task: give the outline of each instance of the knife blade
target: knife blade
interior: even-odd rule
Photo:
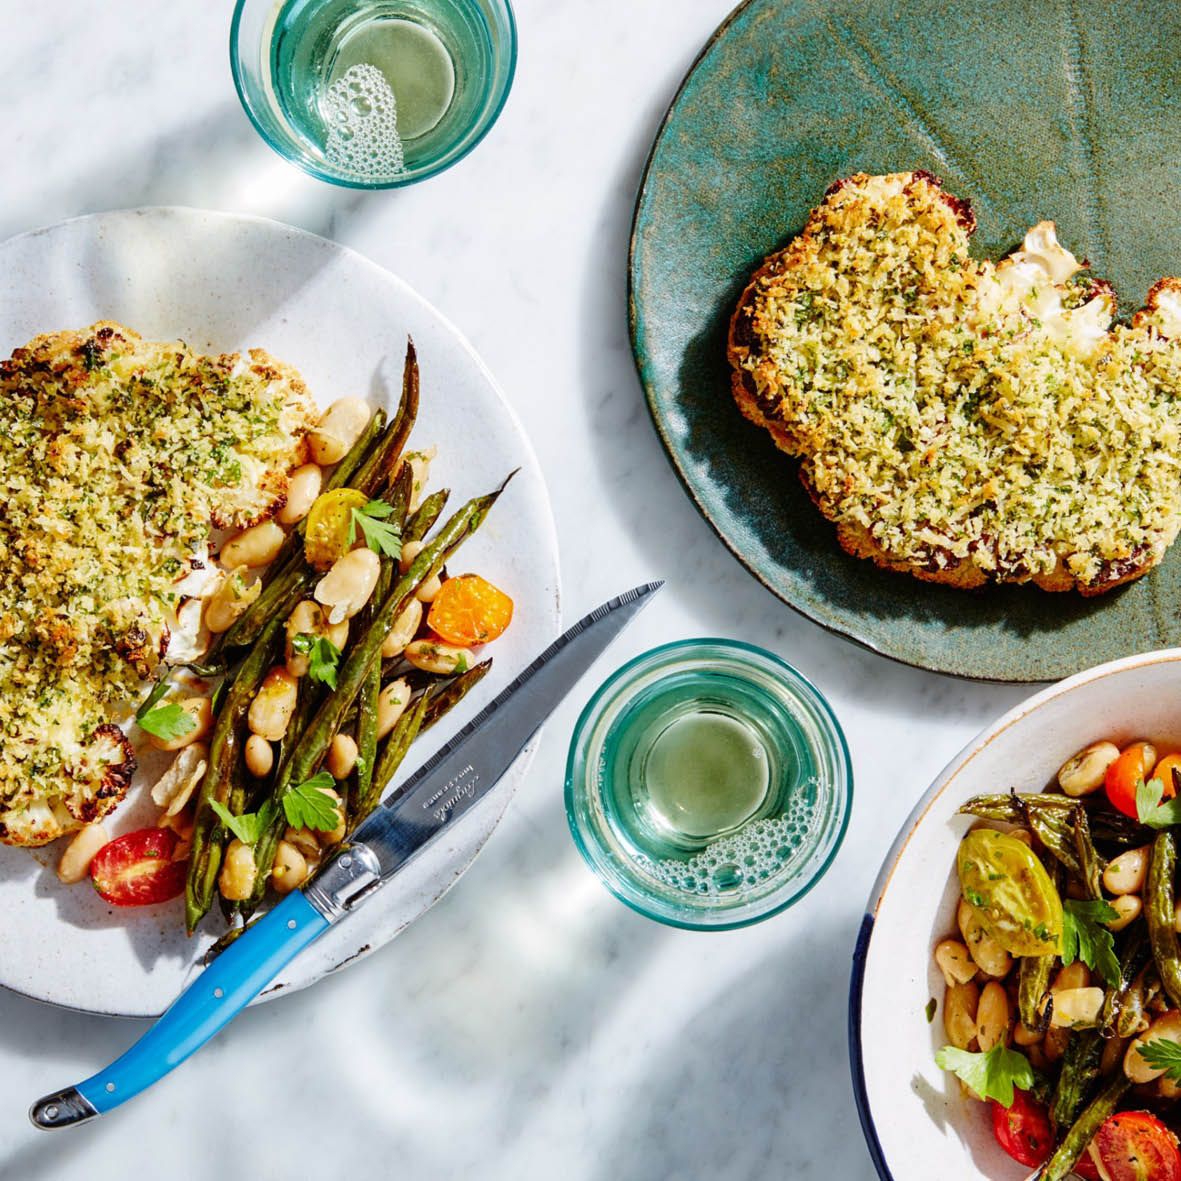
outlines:
[[[306,888],[292,893],[237,939],[197,977],[147,1033],[109,1067],[81,1083],[41,1098],[29,1109],[33,1125],[48,1130],[81,1124],[122,1104],[158,1081],[213,1037],[302,950],[367,899],[492,791],[521,751],[589,667],[663,585],[659,582],[640,586],[602,605],[562,634],[499,695],[349,836]]]

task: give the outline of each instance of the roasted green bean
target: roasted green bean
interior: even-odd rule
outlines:
[[[1174,925],[1174,878],[1176,862],[1175,838],[1170,830],[1158,832],[1152,847],[1144,894],[1144,911],[1157,972],[1165,991],[1175,1007],[1181,1005],[1181,951]]]
[[[479,683],[490,670],[493,662],[490,657],[443,684],[439,685],[431,694],[431,698],[424,716],[421,729],[424,733],[443,716],[458,704],[467,693]]]
[[[416,352],[413,341],[408,339],[404,366],[401,398],[395,415],[379,444],[367,457],[348,484],[372,497],[393,474],[416,421],[419,404],[420,381]]]
[[[1042,1008],[1042,1001],[1049,989],[1050,979],[1057,956],[1027,956],[1020,959],[1018,967],[1018,1007],[1021,1022],[1031,1030],[1044,1031],[1048,1023],[1049,1013]]]
[[[1142,970],[1151,958],[1151,947],[1138,924],[1128,935],[1120,961],[1120,983],[1118,987],[1107,989],[1100,1020],[1100,1030],[1104,1037],[1127,1036],[1138,1028],[1143,1011],[1143,990],[1141,981],[1137,992],[1138,979]]]
[[[1063,1181],[1072,1171],[1100,1126],[1115,1110],[1130,1084],[1121,1071],[1106,1085],[1078,1117],[1054,1153],[1035,1175],[1035,1181]]]
[[[200,788],[194,814],[194,826],[185,896],[186,928],[191,934],[212,903],[221,862],[222,844],[217,837],[220,823],[210,806],[212,799],[225,804],[229,795],[233,770],[239,753],[240,733],[252,700],[274,657],[282,625],[276,618],[266,626],[227,690],[225,702],[218,714],[211,739],[207,769]]]
[[[438,519],[445,507],[450,495],[450,489],[442,489],[425,498],[406,524],[403,537],[403,541],[422,541]]]
[[[1050,1107],[1050,1114],[1053,1121],[1059,1128],[1068,1128],[1074,1121],[1093,1083],[1098,1076],[1103,1045],[1103,1039],[1097,1030],[1078,1030],[1072,1034],[1068,1043]]]
[[[1098,853],[1093,843],[1086,811],[1081,806],[1070,812],[1070,824],[1073,837],[1074,850],[1077,856],[1080,868],[1080,878],[1091,900],[1102,900],[1101,876],[1105,863]]]
[[[507,484],[507,480],[495,492],[470,501],[454,514],[431,543],[417,556],[380,605],[371,622],[354,643],[338,673],[336,689],[326,697],[277,776],[271,797],[279,804],[290,786],[307,780],[320,763],[374,663],[380,663],[380,648],[393,621],[404,608],[420,585],[439,572],[449,557],[482,523]],[[274,818],[255,846],[256,880],[251,903],[256,903],[264,891],[277,845],[285,826],[281,808],[276,808]]]

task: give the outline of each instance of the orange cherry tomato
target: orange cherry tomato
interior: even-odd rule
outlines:
[[[1108,768],[1105,777],[1105,788],[1108,799],[1117,810],[1133,819],[1137,818],[1136,788],[1139,781],[1151,778],[1150,773],[1156,761],[1156,749],[1148,742],[1141,741],[1129,745]],[[1172,796],[1174,791],[1171,783],[1166,785],[1165,796]]]
[[[1172,754],[1166,756],[1158,761],[1150,778],[1159,779],[1164,788],[1164,798],[1172,798],[1176,793],[1176,781],[1173,774],[1181,774],[1181,754]]]
[[[444,581],[429,611],[427,621],[430,628],[446,643],[463,647],[487,643],[499,637],[509,626],[513,613],[513,601],[509,596],[478,575],[468,574]]]

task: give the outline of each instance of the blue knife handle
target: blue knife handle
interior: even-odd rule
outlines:
[[[328,921],[308,901],[298,890],[228,946],[177,999],[145,1035],[111,1065],[75,1087],[38,1100],[29,1113],[36,1126],[49,1129],[78,1123],[119,1106],[161,1079],[213,1037],[271,981],[286,964],[327,929]]]

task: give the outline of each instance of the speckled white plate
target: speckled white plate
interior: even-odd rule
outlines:
[[[92,215],[27,234],[0,244],[0,357],[42,331],[82,327],[104,317],[119,321],[150,339],[183,339],[198,350],[231,351],[260,346],[297,367],[322,405],[344,394],[360,394],[387,406],[397,401],[407,332],[415,339],[422,372],[422,407],[413,443],[440,445],[431,484],[453,488],[452,506],[499,483],[510,469],[522,468],[480,532],[462,550],[458,568],[481,571],[507,590],[517,602],[513,627],[492,649],[494,670],[456,713],[414,748],[407,770],[419,764],[505,685],[555,635],[560,620],[557,548],[548,497],[532,447],[488,371],[458,332],[406,284],[354,252],[293,228],[262,219],[180,208],[151,208]],[[0,985],[47,1002],[98,1013],[145,1017],[160,1014],[180,989],[213,935],[185,938],[179,901],[136,911],[111,908],[85,885],[63,888],[54,875],[55,846],[36,853],[0,846]],[[496,826],[530,759],[528,750],[514,765],[497,794],[445,835],[362,910],[326,934],[286,969],[263,998],[304,987],[376,949],[425,912],[463,873]],[[112,826],[117,832],[152,822],[128,800]]]

